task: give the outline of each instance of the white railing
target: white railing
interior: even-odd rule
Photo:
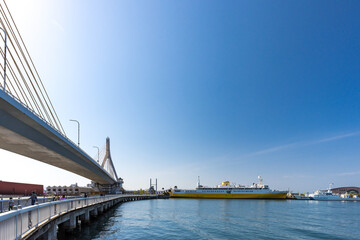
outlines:
[[[0,214],[0,240],[17,239],[31,231],[44,222],[49,220],[53,217],[60,215],[73,210],[104,202],[123,197],[121,196],[100,196],[102,197],[97,197],[81,198],[65,200],[50,202],[32,206],[26,207],[22,209],[10,211],[2,214]]]
[[[37,112],[32,109],[26,104],[24,103],[18,98],[9,91],[8,90],[4,91],[4,89],[2,89],[4,93],[5,93],[11,97],[24,107],[35,115],[43,121],[54,130],[60,134],[68,140],[71,141],[75,146],[75,143],[70,140],[66,135],[66,134],[61,131],[58,129],[52,124],[47,120],[41,116]]]
[[[32,206],[31,202],[30,197],[13,197],[14,205],[13,210],[14,208],[14,210],[23,208],[27,206]],[[1,197],[0,204],[0,213],[7,212],[9,208],[9,202],[10,200],[8,196],[5,200],[5,198]],[[48,202],[52,202],[54,198],[52,197],[37,196],[37,204],[40,204]],[[68,199],[79,198],[79,196],[67,196],[66,198]]]

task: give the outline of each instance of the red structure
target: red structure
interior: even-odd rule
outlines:
[[[360,192],[360,188],[358,187],[338,187],[340,188],[335,188],[331,189],[332,192],[338,194],[350,193],[351,194],[359,194]]]
[[[32,184],[20,183],[10,182],[0,181],[0,194],[7,195],[31,195],[33,191],[34,192],[39,195],[42,195],[43,193],[43,185]]]

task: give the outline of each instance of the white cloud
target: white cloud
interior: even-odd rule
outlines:
[[[283,150],[292,148],[296,148],[306,146],[319,144],[338,140],[351,137],[360,135],[360,131],[356,131],[358,132],[354,132],[346,134],[330,137],[325,138],[313,141],[309,141],[297,142],[278,146],[262,150],[252,153],[245,155],[245,157],[247,157],[261,155],[269,153],[276,152]]]
[[[288,148],[296,147],[300,145],[300,143],[290,143],[292,144],[287,144],[278,146],[271,148],[266,149],[255,152],[245,155],[245,157],[247,157],[261,155],[269,153],[276,152],[280,151],[284,149],[290,149]]]
[[[360,135],[360,131],[356,132],[354,132],[346,134],[336,136],[322,139],[312,142],[311,142],[307,145],[317,144],[327,142],[334,141],[346,138],[355,136]]]
[[[360,175],[360,171],[356,171],[354,172],[345,172],[336,174],[336,176],[347,176]]]

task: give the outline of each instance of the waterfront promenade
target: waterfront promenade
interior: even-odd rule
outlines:
[[[56,239],[57,229],[62,228],[69,230],[76,228],[78,221],[85,222],[89,222],[91,216],[95,217],[99,214],[119,203],[131,201],[151,199],[155,199],[159,197],[158,195],[108,195],[106,196],[97,196],[85,198],[76,198],[58,201],[48,202],[31,206],[25,207],[21,209],[9,211],[0,214],[0,240],[21,239],[36,239],[40,238],[51,239]]]

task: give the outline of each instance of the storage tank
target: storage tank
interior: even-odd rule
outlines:
[[[0,179],[0,194],[5,195],[31,195],[33,191],[34,192],[38,195],[42,195],[43,193],[43,185],[33,184],[21,183],[9,182],[1,181]]]

